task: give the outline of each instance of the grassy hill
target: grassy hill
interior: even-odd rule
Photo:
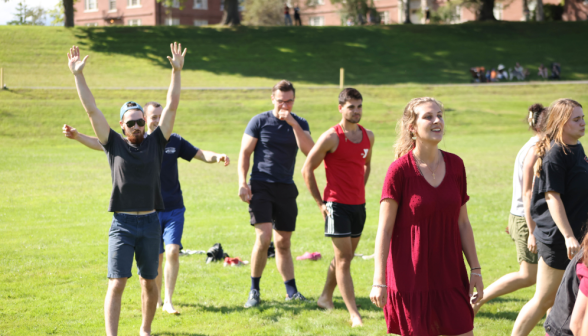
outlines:
[[[91,87],[146,87],[167,86],[169,79],[169,64],[165,57],[169,53],[168,42],[179,41],[189,48],[183,79],[184,87],[238,87],[271,86],[279,79],[287,78],[299,85],[321,85],[338,84],[340,67],[346,68],[346,83],[350,85],[369,84],[426,83],[464,83],[470,80],[468,69],[472,66],[496,67],[500,62],[510,68],[517,62],[531,69],[532,79],[537,79],[536,70],[539,63],[561,62],[564,80],[588,79],[588,64],[584,56],[588,51],[588,45],[581,43],[588,32],[588,22],[558,22],[530,23],[502,22],[432,26],[327,27],[215,28],[183,27],[138,27],[78,28],[0,26],[0,66],[5,68],[5,80],[9,86],[73,86],[73,81],[66,67],[66,53],[70,45],[79,44],[83,53],[92,55],[86,73]]]

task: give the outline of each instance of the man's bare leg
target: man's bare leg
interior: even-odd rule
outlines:
[[[353,283],[350,271],[350,265],[354,255],[354,249],[351,237],[334,238],[333,236],[332,240],[335,252],[336,279],[339,286],[339,289],[350,315],[353,327],[363,326],[362,319],[358,311],[355,299]],[[359,242],[359,238],[356,238]]]
[[[151,336],[151,325],[157,308],[158,290],[157,285],[155,279],[145,279],[140,277],[141,288],[142,292],[141,294],[142,306],[142,323],[140,331],[140,336]]]
[[[326,309],[334,309],[333,298],[333,294],[335,289],[337,285],[336,270],[336,263],[334,257],[328,268],[327,277],[323,291],[321,295],[317,301],[317,305],[321,308]],[[351,238],[353,252],[354,254],[359,243],[361,236],[356,238]]]
[[[271,241],[272,233],[272,223],[261,223],[255,224],[256,240],[252,251],[251,264],[251,277],[261,277],[267,262],[267,251],[269,247]]]
[[[163,274],[162,270],[163,258],[164,254],[160,252],[159,257],[158,274],[156,278],[156,281],[158,293],[158,299],[157,308],[159,308],[163,307],[163,302],[161,294],[162,288],[162,280]]]
[[[179,312],[173,307],[172,298],[176,283],[179,270],[179,258],[180,246],[176,244],[167,244],[166,247],[166,261],[164,277],[165,275],[165,301],[163,306],[163,310],[168,313],[173,314],[179,314]]]
[[[109,280],[108,288],[105,300],[104,308],[106,333],[107,336],[116,336],[118,333],[118,326],[120,317],[121,309],[121,303],[122,297],[126,284],[128,278],[113,278]]]
[[[282,231],[274,230],[274,240],[276,251],[276,264],[278,269],[284,281],[294,279],[294,268],[293,261],[291,253],[291,237],[293,232]],[[267,249],[266,254],[267,256]]]

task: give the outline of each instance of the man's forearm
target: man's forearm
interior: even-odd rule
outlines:
[[[247,180],[247,173],[249,169],[250,163],[250,156],[246,156],[244,153],[240,153],[239,157],[238,172],[239,181],[239,185],[245,184]]]
[[[367,184],[369,177],[371,169],[371,163],[370,165],[369,163],[364,166],[364,186],[367,185]]]
[[[87,147],[94,150],[103,151],[103,147],[101,146],[97,137],[94,137],[88,136],[84,134],[79,133],[75,140],[76,140]]]
[[[211,151],[201,150],[203,159],[202,161],[206,162],[207,163],[215,163],[219,160],[218,159],[219,154]]]
[[[299,124],[297,124],[293,126],[292,125],[298,147],[300,148],[303,153],[306,157],[314,145],[314,141],[313,141],[311,136],[302,129]]]
[[[305,182],[305,183],[311,194],[313,198],[319,207],[323,205],[323,200],[319,191],[314,172],[313,170],[305,169],[302,171]]]
[[[80,73],[74,76],[77,90],[79,97],[84,108],[90,117],[98,111],[94,98],[85,80],[84,75]]]
[[[181,70],[172,70],[172,76],[170,86],[168,90],[166,104],[169,110],[173,111],[177,111],[179,104],[181,92]]]

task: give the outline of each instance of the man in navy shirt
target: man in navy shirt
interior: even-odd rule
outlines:
[[[297,210],[296,198],[298,193],[293,177],[296,156],[299,147],[306,156],[314,145],[306,120],[292,113],[296,90],[290,82],[282,80],[273,87],[271,99],[274,106],[273,110],[262,113],[252,118],[247,127],[243,136],[239,159],[238,173],[239,177],[239,196],[242,201],[249,203],[250,223],[255,228],[256,240],[252,253],[251,264],[251,287],[248,300],[245,304],[246,308],[258,305],[260,301],[260,280],[267,261],[267,251],[271,241],[273,229],[276,251],[276,264],[285,284],[287,293],[286,300],[307,300],[297,291],[294,275],[294,267],[290,247],[292,233],[295,229]],[[249,185],[246,179],[250,164],[251,153],[255,154]]]
[[[224,162],[224,166],[229,165],[230,161],[227,155],[199,149],[194,146],[177,134],[173,133],[170,137],[164,151],[160,177],[161,183],[161,189],[165,210],[158,212],[159,219],[162,231],[162,237],[160,249],[158,274],[156,280],[159,295],[158,306],[168,313],[173,314],[180,314],[173,306],[172,299],[179,270],[179,253],[182,248],[181,239],[183,233],[185,208],[179,181],[177,161],[179,157],[189,162],[194,158],[207,163]],[[156,102],[148,102],[144,107],[149,135],[158,127],[163,110],[162,106]],[[63,131],[66,137],[76,140],[92,149],[103,151],[96,137],[88,136],[80,133],[74,128],[64,124]],[[161,300],[163,252],[166,252],[166,262],[164,275],[165,279],[165,302]],[[164,242],[167,250],[164,249]]]

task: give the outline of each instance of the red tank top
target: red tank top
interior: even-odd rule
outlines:
[[[347,139],[340,125],[332,126],[336,131],[339,139],[339,143],[334,153],[327,153],[324,159],[324,163],[327,183],[324,192],[324,200],[328,202],[335,202],[350,205],[357,205],[365,203],[365,185],[364,181],[365,169],[365,162],[371,146],[367,133],[363,127],[358,125],[362,132],[362,139],[360,143],[353,143]]]

